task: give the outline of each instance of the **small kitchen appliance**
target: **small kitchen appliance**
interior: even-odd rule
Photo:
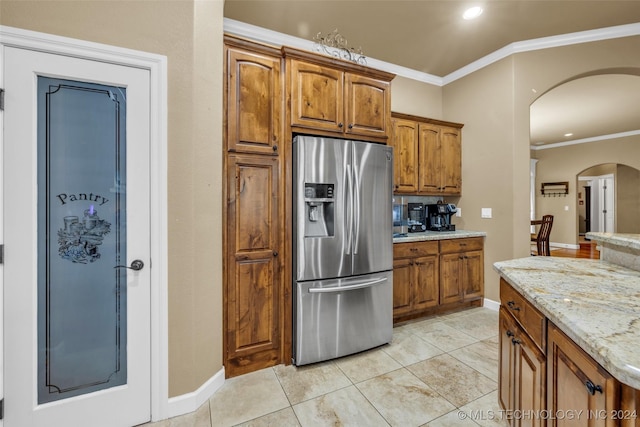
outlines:
[[[429,224],[428,228],[432,231],[455,231],[455,225],[451,223],[451,217],[458,210],[454,204],[438,203],[427,205],[428,220]]]
[[[394,198],[393,209],[393,236],[396,237],[402,236],[406,236],[408,231],[407,214],[407,205],[402,203],[402,201],[396,201]]]
[[[426,211],[424,203],[408,203],[408,231],[413,233],[414,232],[423,232],[427,230],[426,215]]]

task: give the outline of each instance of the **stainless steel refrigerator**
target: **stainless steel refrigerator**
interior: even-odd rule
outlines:
[[[392,206],[393,148],[379,144],[311,136],[295,136],[293,144],[293,271],[294,275],[293,316],[293,361],[297,366],[335,358],[369,349],[391,341],[393,321],[392,314],[393,275]]]

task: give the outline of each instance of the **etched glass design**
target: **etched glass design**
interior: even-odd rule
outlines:
[[[127,318],[126,286],[127,269],[114,267],[126,263],[126,143],[125,139],[126,91],[122,88],[66,80],[38,77],[38,141],[38,298],[38,404],[46,403],[126,384],[127,376],[126,330]]]

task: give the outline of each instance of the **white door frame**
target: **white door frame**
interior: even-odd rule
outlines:
[[[167,60],[165,56],[47,34],[4,26],[0,26],[0,81],[3,81],[4,47],[9,46],[144,69],[150,72],[150,202],[151,258],[153,265],[151,273],[151,420],[157,421],[168,417],[168,308],[167,280],[168,276],[167,189]],[[2,372],[4,368],[3,354],[4,338],[1,338],[0,346],[0,397],[4,396]],[[4,242],[2,223],[2,208],[0,211],[0,243]],[[3,323],[2,302],[0,291],[0,335]],[[3,188],[0,184],[0,209],[4,201]],[[3,147],[3,132],[0,132],[0,152]],[[0,274],[0,289],[4,289],[3,276]],[[0,127],[4,126],[0,119]],[[0,163],[0,173],[3,167]]]

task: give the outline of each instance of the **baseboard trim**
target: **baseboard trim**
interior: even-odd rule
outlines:
[[[178,396],[169,398],[167,408],[168,419],[170,418],[194,412],[216,392],[225,383],[225,371],[223,366],[219,371],[208,380],[200,387],[196,391]]]
[[[495,301],[485,298],[484,301],[483,307],[496,311],[498,311],[500,307],[500,302]]]

